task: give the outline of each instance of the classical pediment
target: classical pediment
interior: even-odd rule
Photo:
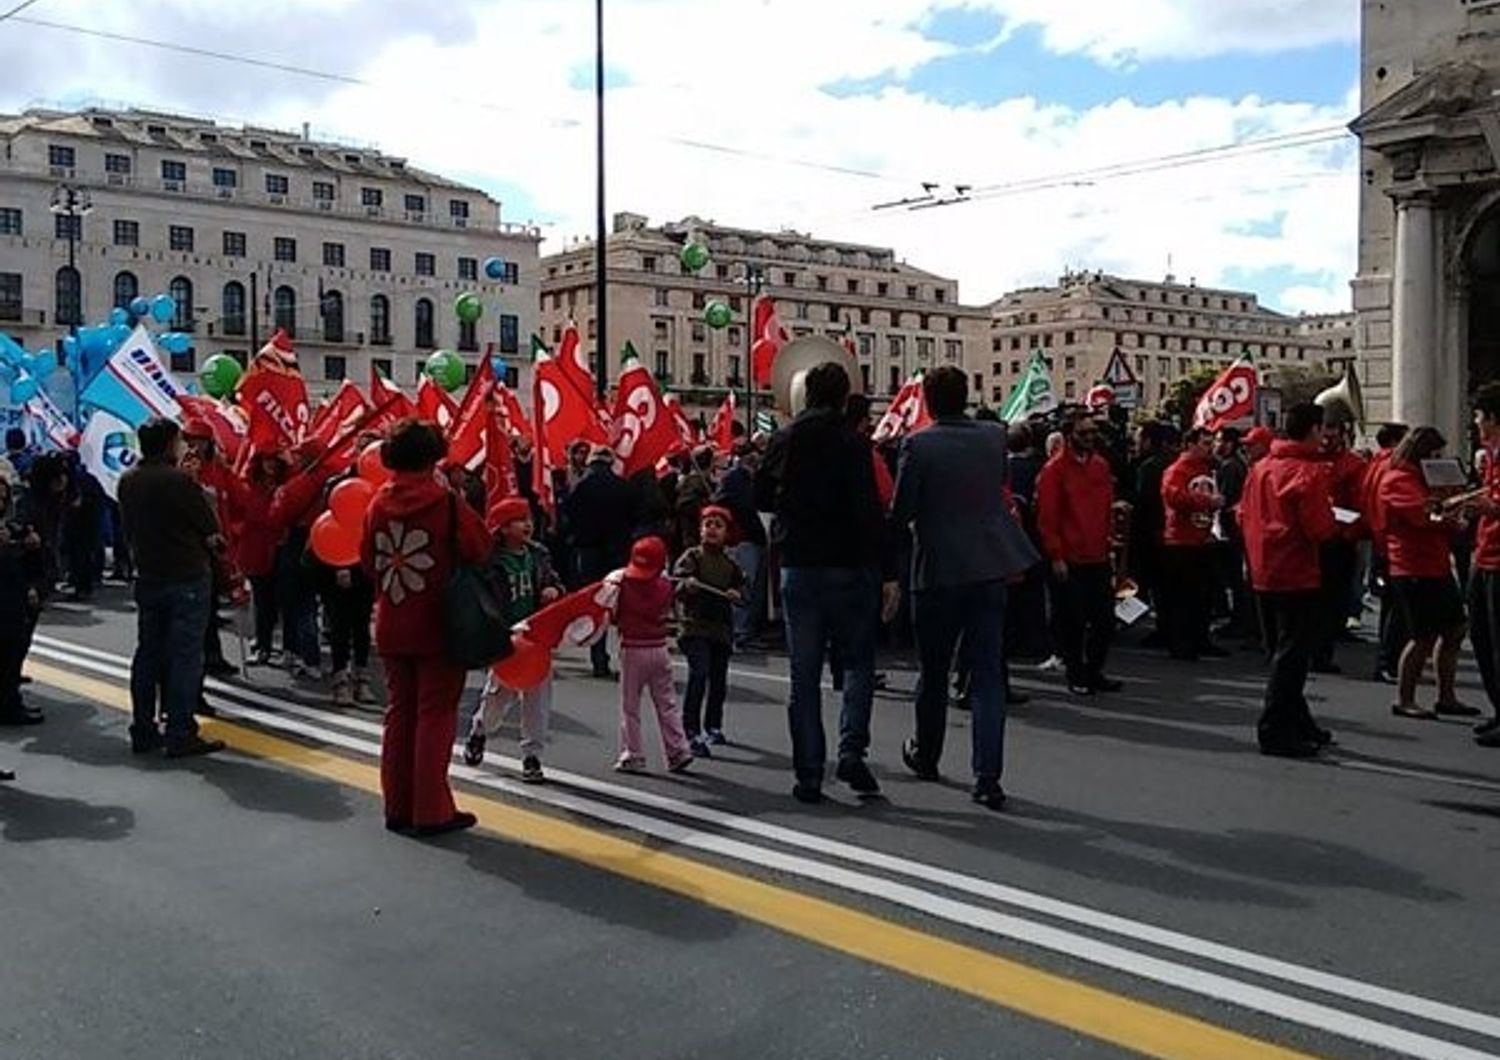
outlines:
[[[1391,133],[1406,125],[1428,125],[1435,121],[1464,116],[1481,110],[1494,112],[1498,101],[1495,93],[1498,86],[1496,75],[1473,63],[1445,63],[1425,72],[1384,100],[1360,115],[1349,127],[1358,137],[1365,138],[1374,133]]]

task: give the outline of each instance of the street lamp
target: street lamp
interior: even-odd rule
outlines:
[[[51,214],[69,217],[67,229],[68,247],[68,265],[71,278],[76,284],[77,305],[70,314],[70,334],[76,336],[78,324],[82,315],[83,297],[81,276],[76,265],[76,254],[77,244],[81,236],[81,218],[91,212],[92,206],[88,191],[64,183],[54,190],[50,207]]]
[[[754,328],[754,312],[755,302],[765,284],[765,266],[751,262],[745,262],[743,280],[745,284],[747,297],[745,312],[744,351],[745,425],[747,442],[754,432],[755,394],[753,355],[755,341]]]
[[[606,398],[608,386],[607,279],[606,176],[605,115],[604,0],[595,0],[596,34],[595,76],[596,114],[596,322],[596,378],[597,394],[601,401]]]

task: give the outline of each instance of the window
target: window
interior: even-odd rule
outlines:
[[[916,341],[917,354],[919,358],[924,359],[932,357],[934,346],[934,340],[926,337],[919,337]]]
[[[741,376],[741,358],[737,355],[730,355],[727,360],[727,368],[726,383],[731,386],[738,386],[742,383]]]
[[[171,371],[183,374],[193,374],[196,370],[196,359],[194,350],[190,347],[182,352],[170,354],[169,363]]]
[[[945,340],[945,359],[951,362],[960,360],[962,355],[962,343],[956,340]]]
[[[55,323],[71,325],[83,323],[81,303],[81,279],[78,270],[73,267],[65,266],[57,270],[55,281]]]
[[[424,195],[416,194],[405,194],[403,208],[408,214],[425,214],[427,207],[426,199]]]
[[[873,356],[874,348],[874,336],[869,333],[860,333],[857,337],[857,348],[859,356],[868,357]]]
[[[139,246],[139,222],[124,220],[114,220],[113,225],[113,245],[118,246]]]
[[[0,208],[0,235],[21,235],[23,231],[23,218],[22,211],[17,208]]]
[[[860,293],[861,287],[859,279],[848,279],[846,282],[846,289],[847,293],[854,294]]]
[[[434,309],[433,302],[425,297],[417,300],[415,307],[415,329],[414,344],[419,349],[431,349],[435,347],[434,336]]]
[[[320,307],[323,329],[323,341],[331,343],[340,343],[344,341],[344,300],[341,292],[334,290],[324,292]]]
[[[519,317],[514,314],[499,314],[499,353],[504,354],[513,354],[519,351]]]
[[[896,365],[890,365],[888,372],[888,393],[894,395],[899,392],[901,384],[901,367]]]
[[[1075,342],[1075,332],[1071,331],[1066,331],[1064,337],[1064,345],[1073,345]]]
[[[75,149],[69,146],[49,145],[48,150],[49,166],[54,167],[71,169],[75,166],[76,156]]]
[[[906,296],[908,300],[918,300],[920,296],[919,286],[911,285],[906,286]]]
[[[273,320],[275,328],[285,331],[289,338],[296,338],[296,305],[297,297],[293,288],[284,285],[276,288],[273,297]]]
[[[1011,374],[1018,374],[1021,367],[1019,360],[1012,360],[1009,364],[1009,370]]]
[[[265,177],[265,185],[267,194],[284,196],[289,193],[289,179],[286,175],[268,173]]]
[[[459,320],[459,327],[458,350],[468,352],[478,351],[477,326],[475,322]]]
[[[224,336],[242,336],[246,334],[246,288],[240,281],[231,281],[225,284],[222,291],[220,329]]]
[[[732,326],[727,329],[727,339],[728,345],[736,347],[740,346],[741,336],[741,332],[739,326]]]
[[[1021,338],[1018,336],[1013,336],[1010,341],[1010,349],[1013,351],[1021,349]]]
[[[815,277],[815,285],[817,290],[822,291],[827,291],[828,287],[828,278],[825,276],[819,275]]]
[[[370,270],[378,272],[389,272],[391,268],[391,252],[388,248],[372,247],[370,251]]]
[[[361,198],[362,204],[366,207],[373,207],[378,208],[383,205],[383,194],[382,190],[378,188],[365,187],[361,189]]]
[[[82,216],[77,214],[59,214],[54,217],[54,233],[56,239],[78,241],[82,239]]]
[[[276,237],[273,241],[273,256],[275,261],[292,263],[297,261],[297,244],[295,239],[290,237]]]
[[[1003,373],[1003,366],[1001,362],[993,362],[991,375],[995,377],[1000,377]]]
[[[470,206],[468,202],[463,200],[449,200],[450,216],[458,227],[464,227],[470,215]]]
[[[435,257],[432,253],[416,252],[415,257],[415,273],[420,276],[435,276]]]
[[[172,251],[191,252],[194,248],[194,230],[190,226],[169,226],[169,247]]]
[[[706,329],[704,323],[700,321],[693,321],[691,327],[691,340],[695,343],[702,343],[706,341]]]
[[[345,263],[345,244],[333,242],[324,242],[322,246],[323,263],[325,267],[343,267]]]
[[[1075,381],[1071,380],[1066,380],[1064,384],[1064,396],[1067,400],[1076,398],[1076,393],[1077,387]]]
[[[0,274],[0,320],[20,320],[23,314],[22,277],[20,273],[4,272]]]
[[[708,383],[706,355],[702,353],[694,353],[693,358],[693,364],[691,382],[696,385],[704,385]]]
[[[113,286],[113,306],[117,308],[126,308],[139,294],[139,281],[134,273],[127,271],[121,271],[115,275]]]
[[[934,291],[935,302],[944,303],[946,302],[947,293],[945,289],[939,288]]]
[[[905,355],[904,337],[895,335],[888,336],[888,347],[890,356],[899,358]]]
[[[237,187],[237,172],[232,169],[215,167],[212,172],[212,181],[215,188],[228,189],[233,189]]]
[[[372,373],[377,373],[385,379],[392,379],[392,363],[390,359],[386,358],[372,358],[370,362]]]
[[[392,340],[390,326],[390,301],[385,295],[377,294],[370,297],[369,308],[369,342],[373,345],[390,345]]]
[[[793,271],[786,271],[782,273],[783,285],[791,287],[795,287],[797,282],[797,273]]]
[[[323,370],[324,378],[329,381],[341,381],[346,378],[347,370],[346,358],[341,355],[326,355],[323,359]]]
[[[163,182],[174,182],[180,184],[187,180],[187,171],[185,162],[164,159],[161,163],[161,174]]]
[[[247,238],[244,232],[225,231],[222,238],[223,244],[223,254],[227,257],[245,257],[247,250]]]
[[[127,155],[112,153],[106,153],[104,157],[105,171],[110,174],[128,175],[132,172],[131,158]]]
[[[877,282],[877,297],[888,297],[889,288],[889,284],[885,282]]]
[[[669,307],[669,293],[666,289],[656,288],[654,294],[654,305],[657,307]]]
[[[1064,368],[1069,371],[1076,370],[1076,357],[1072,355],[1067,355],[1064,360]]]
[[[170,282],[168,292],[176,304],[176,313],[172,322],[173,330],[191,332],[195,327],[194,289],[191,280],[184,276],[177,276]]]
[[[459,257],[457,261],[457,271],[459,280],[478,281],[478,262],[476,258],[470,257]]]
[[[648,273],[656,273],[658,258],[653,255],[642,255],[642,270]]]
[[[335,185],[329,182],[315,181],[312,185],[312,196],[315,201],[320,202],[331,202],[336,198]]]

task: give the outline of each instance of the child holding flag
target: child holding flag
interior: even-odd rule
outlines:
[[[710,504],[701,510],[698,545],[685,551],[675,564],[674,575],[679,580],[684,607],[684,622],[678,645],[688,660],[689,674],[684,700],[683,723],[694,756],[711,757],[710,744],[724,744],[723,709],[726,696],[728,667],[732,649],[733,606],[741,601],[745,585],[745,575],[726,550],[727,539],[734,522],[728,509]]]
[[[621,749],[615,768],[622,773],[645,773],[646,761],[642,746],[640,720],[640,700],[642,691],[649,689],[661,733],[668,770],[675,773],[686,771],[694,757],[684,732],[681,710],[676,701],[670,659],[667,648],[667,628],[675,597],[674,585],[664,574],[668,550],[660,537],[646,537],[633,543],[628,565],[610,578],[619,580],[614,619],[621,637]]]
[[[513,625],[535,614],[541,606],[560,598],[563,584],[554,569],[547,548],[533,541],[534,527],[529,503],[522,497],[507,497],[492,506],[485,522],[495,537],[495,548],[490,561],[505,589],[507,621]],[[545,779],[540,759],[548,736],[552,688],[550,676],[536,687],[521,692],[504,686],[489,672],[470,726],[464,753],[465,763],[473,767],[483,762],[488,737],[497,731],[507,715],[519,704],[521,715],[522,780],[528,783],[540,783]]]

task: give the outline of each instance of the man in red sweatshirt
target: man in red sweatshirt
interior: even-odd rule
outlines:
[[[1484,494],[1475,506],[1479,516],[1476,534],[1469,594],[1470,635],[1476,660],[1494,716],[1476,726],[1476,742],[1485,747],[1500,747],[1500,383],[1491,382],[1480,387],[1474,398],[1474,421],[1484,453]]]
[[[1165,512],[1159,620],[1171,658],[1195,662],[1199,657],[1223,657],[1228,654],[1210,641],[1211,594],[1215,580],[1212,549],[1214,514],[1224,505],[1215,485],[1214,436],[1204,428],[1193,428],[1185,434],[1183,451],[1162,477],[1161,495]]]
[[[1259,595],[1265,625],[1275,647],[1257,734],[1263,754],[1299,758],[1314,757],[1333,737],[1313,721],[1303,690],[1319,630],[1320,546],[1339,531],[1332,510],[1329,477],[1319,462],[1319,433],[1324,411],[1310,402],[1289,409],[1285,422],[1287,440],[1274,443],[1270,455],[1253,465],[1246,482],[1240,512],[1252,585]]]
[[[1110,564],[1110,539],[1114,484],[1109,463],[1095,451],[1099,435],[1097,420],[1089,413],[1075,413],[1061,423],[1065,446],[1045,465],[1037,480],[1036,515],[1038,530],[1051,570],[1049,589],[1055,612],[1060,654],[1065,663],[1069,690],[1078,696],[1120,690],[1120,683],[1105,676],[1103,668],[1115,622],[1113,576]]]
[[[1311,668],[1315,673],[1338,674],[1343,670],[1334,660],[1336,644],[1345,632],[1358,565],[1357,541],[1368,533],[1368,527],[1362,522],[1339,527],[1339,532],[1320,549],[1322,601],[1319,606],[1323,621]],[[1329,480],[1333,505],[1347,511],[1360,511],[1361,491],[1367,469],[1367,463],[1349,447],[1352,426],[1345,418],[1325,422],[1321,436],[1322,458]]]

